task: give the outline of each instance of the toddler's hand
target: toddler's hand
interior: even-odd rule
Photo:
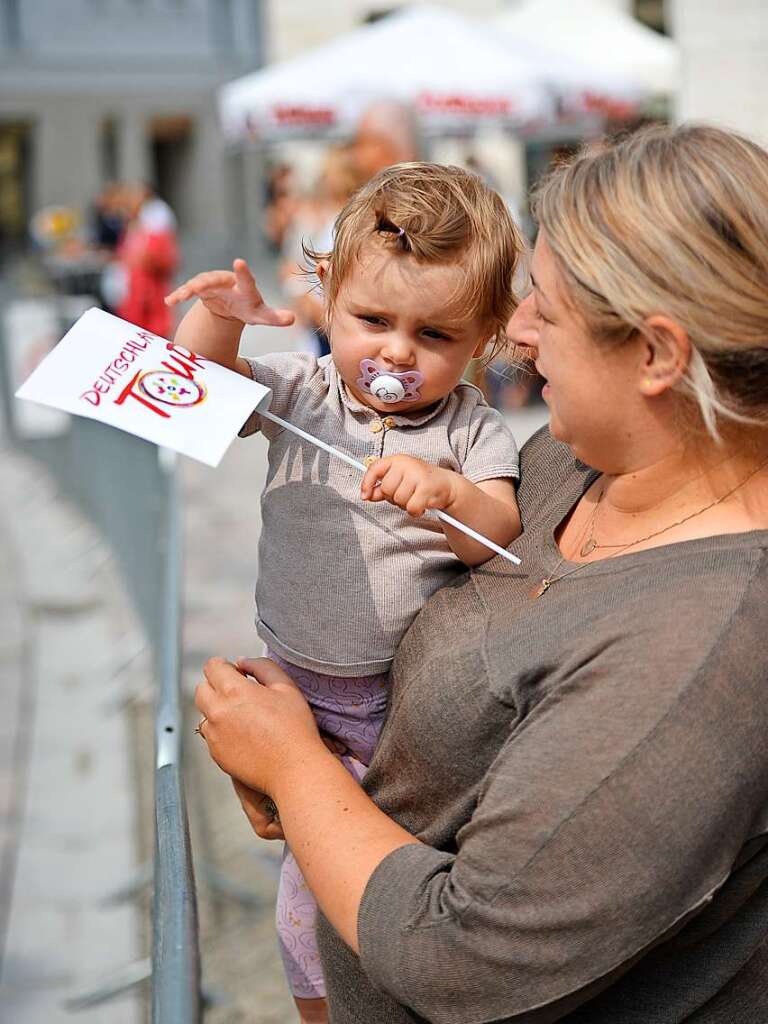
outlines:
[[[274,805],[269,797],[248,787],[232,776],[232,782],[244,812],[255,833],[262,839],[272,840],[285,838],[279,819],[273,812]]]
[[[368,468],[361,485],[361,495],[364,500],[375,502],[385,500],[403,509],[414,518],[422,516],[427,509],[446,509],[456,500],[459,475],[449,470],[434,466],[415,458],[404,455],[397,455],[378,460]]]
[[[294,322],[295,316],[289,309],[274,309],[266,305],[248,265],[243,259],[236,259],[233,263],[233,271],[210,271],[197,274],[164,298],[166,305],[172,306],[191,298],[199,298],[211,313],[222,318],[252,325],[289,326]]]

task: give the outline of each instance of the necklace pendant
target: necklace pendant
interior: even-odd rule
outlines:
[[[535,600],[542,596],[549,588],[551,586],[552,580],[548,578],[543,578],[541,582],[530,591],[529,595],[532,600]]]
[[[585,541],[580,550],[580,556],[585,557],[592,553],[596,549],[597,545],[595,539],[591,537]]]

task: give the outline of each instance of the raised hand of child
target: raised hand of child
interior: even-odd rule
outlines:
[[[459,474],[427,463],[408,455],[396,455],[378,460],[368,468],[361,485],[361,495],[364,500],[376,502],[385,500],[403,509],[414,518],[422,516],[427,509],[447,509],[453,504],[457,497],[462,478]]]
[[[251,325],[290,326],[295,320],[294,313],[287,309],[274,309],[266,304],[259,290],[254,277],[246,261],[242,259],[235,259],[232,271],[216,270],[197,274],[164,298],[166,305],[172,306],[192,298],[198,298],[212,314],[221,318]]]

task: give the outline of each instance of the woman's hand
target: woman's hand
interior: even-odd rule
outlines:
[[[204,667],[205,680],[196,688],[195,703],[205,720],[200,728],[214,761],[228,774],[251,789],[269,796],[273,795],[275,781],[284,767],[302,760],[302,752],[315,747],[325,749],[309,706],[298,688],[284,671],[269,659],[239,659],[236,666],[221,658],[211,658]]]
[[[273,812],[274,805],[269,797],[264,794],[254,790],[233,778],[232,780],[235,791],[240,801],[243,810],[256,835],[265,840],[284,840],[285,838],[279,818]]]
[[[447,509],[455,502],[461,482],[459,474],[427,463],[411,456],[397,455],[378,460],[369,467],[361,483],[361,495],[364,500],[376,502],[385,500],[403,509],[414,518],[420,517],[429,509]]]
[[[191,278],[167,296],[164,301],[168,307],[195,297],[199,298],[211,314],[224,319],[250,325],[289,326],[296,320],[292,311],[285,309],[274,309],[266,305],[248,265],[243,259],[236,259],[233,263],[233,271],[214,270],[201,273]]]
[[[200,730],[215,761],[234,779],[235,789],[254,831],[264,838],[278,838],[281,826],[309,887],[326,917],[354,952],[358,952],[358,913],[363,894],[375,869],[393,850],[419,841],[377,808],[322,740],[307,702],[285,672],[269,659],[238,659],[237,666],[215,657],[204,665],[205,681],[196,688],[195,703],[205,719]],[[267,821],[266,797],[273,798],[279,810],[280,824]],[[333,750],[339,745],[332,741],[327,746]]]

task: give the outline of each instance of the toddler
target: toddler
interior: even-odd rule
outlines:
[[[166,299],[169,304],[198,297],[178,328],[175,341],[208,358],[252,377],[272,390],[271,410],[329,444],[342,449],[369,467],[362,481],[355,470],[254,413],[242,429],[243,436],[260,429],[269,441],[269,469],[263,494],[257,601],[257,630],[272,657],[296,681],[311,704],[321,730],[344,745],[343,763],[360,779],[370,761],[385,711],[388,669],[401,638],[427,597],[462,571],[492,558],[492,551],[424,511],[442,509],[500,545],[507,546],[521,531],[513,483],[519,473],[515,443],[503,420],[462,377],[471,359],[482,355],[492,338],[499,344],[515,304],[512,281],[521,247],[516,229],[501,198],[475,176],[455,167],[413,162],[385,169],[354,195],[339,214],[331,253],[310,253],[323,288],[331,355],[284,352],[248,360],[237,355],[244,324],[289,325],[293,314],[267,308],[245,261],[235,260],[232,271],[213,271],[195,276]],[[314,938],[315,905],[289,850],[285,852],[278,901],[278,930],[287,976],[303,1022],[325,1020],[323,978]]]

